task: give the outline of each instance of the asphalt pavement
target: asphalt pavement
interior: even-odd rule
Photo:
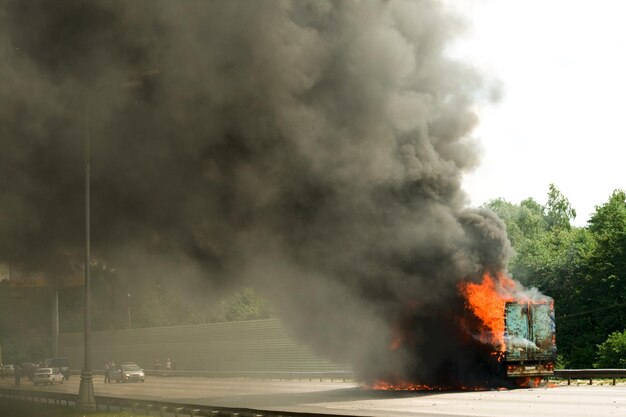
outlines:
[[[596,385],[566,385],[528,389],[464,392],[395,392],[366,390],[354,383],[321,381],[285,381],[161,377],[148,377],[145,383],[118,383],[104,384],[103,376],[95,376],[94,381],[94,394],[120,397],[230,407],[248,407],[257,409],[370,416],[471,416],[500,417],[604,416],[626,416],[626,386]],[[22,379],[22,388],[38,390],[77,393],[80,377],[75,376],[62,385],[36,387],[26,379]],[[0,386],[7,387],[12,385],[12,379],[0,380]]]

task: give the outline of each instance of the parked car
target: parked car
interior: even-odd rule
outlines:
[[[70,364],[68,359],[64,357],[59,357],[57,358],[47,358],[44,362],[44,366],[57,369],[62,373],[65,378],[65,380],[69,380],[70,376]]]
[[[145,382],[145,374],[142,368],[135,364],[123,364],[119,368],[110,371],[110,377],[111,381],[120,382]]]
[[[33,380],[34,385],[44,384],[48,384],[53,385],[56,383],[64,383],[64,378],[61,372],[54,368],[41,368],[36,371],[34,375]]]
[[[4,364],[0,370],[2,377],[7,376],[13,376],[15,373],[15,366],[12,364]]]

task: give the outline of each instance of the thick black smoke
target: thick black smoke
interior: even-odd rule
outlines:
[[[148,255],[167,265],[188,265],[173,275],[199,275],[218,286],[248,281],[274,302],[276,310],[296,335],[332,360],[351,363],[364,381],[383,377],[433,381],[443,368],[457,377],[476,371],[476,362],[458,334],[455,316],[464,308],[456,287],[460,279],[476,279],[486,270],[504,270],[509,248],[503,225],[490,211],[466,209],[460,185],[463,173],[477,164],[477,152],[467,138],[476,122],[473,106],[486,87],[475,71],[449,57],[445,50],[462,25],[437,1],[93,1],[4,1],[0,3],[0,261],[43,271],[71,254],[80,254],[83,242],[83,144],[88,130],[92,141],[93,252],[112,263],[140,266]],[[408,340],[396,351],[388,349],[398,329],[410,329]]]

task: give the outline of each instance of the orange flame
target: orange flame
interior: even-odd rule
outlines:
[[[459,285],[459,289],[466,301],[466,305],[480,321],[482,325],[479,333],[476,335],[481,342],[493,346],[495,350],[503,352],[505,348],[504,336],[505,324],[503,319],[506,302],[514,299],[513,293],[516,287],[515,281],[501,273],[496,274],[494,278],[490,273],[484,273],[482,282],[478,283],[468,282],[464,282]]]
[[[378,381],[373,384],[364,386],[365,389],[395,391],[448,391],[452,390],[469,391],[481,391],[487,389],[483,387],[475,387],[457,386],[453,387],[439,386],[432,386],[407,382],[390,383],[385,381]]]
[[[384,381],[377,381],[377,382],[365,388],[376,390],[404,391],[425,391],[442,390],[441,388],[435,387],[419,384],[414,384],[406,382],[393,383],[389,383]]]
[[[543,379],[540,377],[527,377],[519,379],[516,382],[519,388],[535,388],[540,387]]]

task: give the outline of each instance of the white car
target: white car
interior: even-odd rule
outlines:
[[[53,368],[41,368],[37,369],[34,375],[33,380],[34,385],[44,384],[48,384],[52,385],[56,383],[63,383],[64,379],[62,374],[57,370]]]
[[[120,382],[145,382],[145,373],[142,368],[135,364],[123,364],[119,369],[110,371],[110,377],[111,381]]]
[[[2,377],[12,375],[10,376],[14,375],[15,371],[15,366],[11,364],[6,364],[0,367],[0,372],[2,376]]]

